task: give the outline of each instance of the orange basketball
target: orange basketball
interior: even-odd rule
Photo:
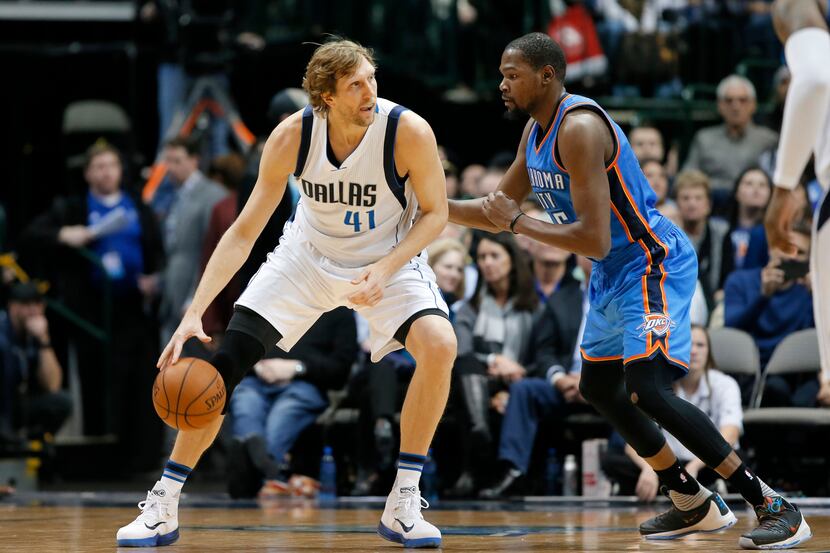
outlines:
[[[160,418],[171,427],[181,430],[192,430],[205,427],[220,415],[224,407],[226,399],[226,391],[222,377],[212,365],[206,361],[194,358],[180,358],[176,364],[168,366],[157,374],[153,388],[153,403],[156,411]]]

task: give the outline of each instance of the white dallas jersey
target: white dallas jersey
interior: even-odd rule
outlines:
[[[357,267],[371,264],[388,254],[403,238],[412,226],[417,207],[417,200],[405,176],[399,176],[396,171],[394,157],[395,136],[400,115],[406,109],[390,101],[378,98],[374,120],[368,128],[360,143],[350,155],[338,165],[329,145],[326,114],[306,106],[303,116],[301,145],[295,174],[300,194],[300,199],[293,223],[323,255],[346,267]]]

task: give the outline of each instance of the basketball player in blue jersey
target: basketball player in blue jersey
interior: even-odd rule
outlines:
[[[429,506],[419,492],[419,481],[428,448],[447,400],[457,341],[433,274],[422,251],[442,232],[447,220],[446,187],[435,138],[427,121],[378,95],[372,52],[349,40],[333,40],[319,47],[309,61],[303,83],[311,104],[279,124],[265,144],[256,185],[242,212],[217,245],[204,272],[192,302],[158,362],[159,369],[178,360],[184,342],[193,336],[208,343],[200,321],[205,309],[239,269],[285,191],[288,175],[295,174],[303,192],[293,221],[287,223],[278,247],[269,255],[238,300],[223,340],[210,362],[221,373],[229,398],[239,381],[275,344],[288,351],[323,313],[342,305],[356,309],[369,322],[371,357],[376,362],[387,353],[405,346],[418,363],[401,412],[401,447],[397,476],[376,530],[383,538],[411,547],[441,547],[441,532],[422,517],[421,509]],[[151,546],[172,544],[179,536],[177,511],[180,491],[195,464],[217,435],[222,421],[222,416],[203,429],[179,432],[169,460],[160,479],[139,506],[142,514],[117,532],[118,546]],[[314,368],[299,364],[277,378],[280,382],[302,377]]]
[[[815,321],[818,334],[822,368],[818,401],[825,405],[830,405],[830,66],[830,34],[827,29],[830,18],[830,0],[777,0],[773,6],[773,20],[776,31],[785,47],[787,61],[792,76],[786,99],[774,177],[775,189],[766,215],[766,231],[770,245],[792,255],[797,249],[790,238],[793,221],[798,210],[798,202],[793,191],[800,181],[811,154],[815,156],[815,173],[824,190],[824,195],[814,216],[810,265]]]
[[[732,526],[737,520],[720,497],[700,486],[678,461],[655,423],[668,430],[697,456],[729,482],[755,509],[761,524],[739,538],[744,548],[789,548],[812,536],[799,510],[777,494],[747,468],[703,412],[673,394],[672,382],[687,372],[690,352],[690,304],[698,274],[696,253],[684,234],[654,208],[655,198],[626,139],[617,124],[591,99],[566,93],[563,83],[566,67],[563,49],[545,34],[531,33],[508,43],[501,60],[501,93],[508,110],[530,114],[515,159],[496,192],[483,199],[450,202],[449,221],[494,232],[511,231],[594,259],[589,289],[590,306],[581,347],[583,361],[580,388],[582,395],[609,420],[636,452],[655,470],[673,505],[669,511],[643,523],[639,530],[646,539],[671,539],[695,532],[712,532]],[[550,223],[524,216],[518,206],[532,190],[550,216]]]

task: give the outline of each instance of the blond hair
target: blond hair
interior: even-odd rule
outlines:
[[[709,197],[711,189],[709,178],[706,174],[701,171],[694,169],[689,169],[681,172],[677,175],[675,185],[675,194],[678,195],[685,189],[702,188],[706,193]]]
[[[326,112],[329,108],[321,96],[326,92],[334,93],[336,89],[336,83],[339,78],[353,73],[358,67],[364,57],[371,65],[376,67],[372,50],[350,40],[336,38],[317,48],[307,65],[306,72],[303,78],[302,86],[309,96],[309,102],[315,110]]]
[[[428,264],[433,269],[435,265],[447,252],[456,251],[460,253],[462,257],[462,262],[466,264],[468,261],[468,252],[462,243],[454,238],[443,238],[437,240],[430,245],[427,250],[428,254]],[[462,267],[461,277],[456,290],[451,291],[457,295],[463,295],[465,288],[465,273]]]

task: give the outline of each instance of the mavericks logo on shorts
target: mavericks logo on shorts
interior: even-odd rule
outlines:
[[[663,313],[652,313],[643,315],[644,321],[645,322],[636,329],[641,331],[640,337],[647,335],[648,333],[652,333],[658,336],[664,336],[672,329],[676,326],[676,325],[669,316]]]

